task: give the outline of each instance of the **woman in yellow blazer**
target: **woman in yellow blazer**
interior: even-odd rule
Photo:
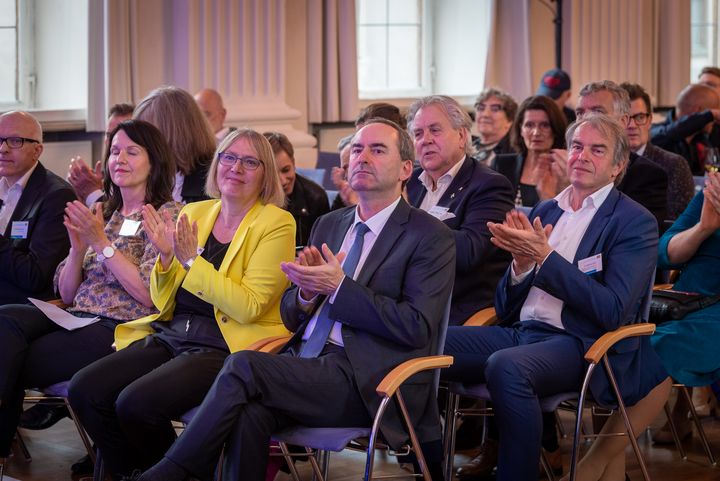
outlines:
[[[70,400],[81,421],[96,444],[113,476],[129,475],[136,469],[145,469],[160,460],[176,437],[170,422],[201,402],[228,355],[264,337],[287,333],[280,318],[279,303],[288,281],[278,266],[294,257],[295,222],[291,215],[282,209],[284,198],[271,147],[262,135],[248,129],[233,131],[220,145],[209,170],[206,189],[209,196],[220,199],[187,204],[182,210],[176,224],[150,207],[144,210],[144,225],[150,239],[160,253],[151,275],[151,297],[159,313],[120,325],[115,332],[115,343],[118,351],[83,369],[71,380]]]

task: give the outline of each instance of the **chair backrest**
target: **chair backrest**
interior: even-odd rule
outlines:
[[[297,168],[296,172],[302,176],[307,178],[319,185],[323,186],[326,173],[326,169],[322,168],[308,169],[310,168]]]

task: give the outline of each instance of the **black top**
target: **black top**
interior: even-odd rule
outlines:
[[[310,180],[300,175],[296,175],[293,191],[288,197],[287,209],[293,216],[296,222],[296,246],[304,246],[307,244],[312,226],[317,218],[325,214],[330,211],[327,193],[321,186]]]
[[[216,349],[230,352],[215,318],[213,305],[199,298],[181,286],[176,293],[176,305],[172,319],[167,322],[153,322],[152,326],[157,332],[156,337],[169,346],[173,351],[178,352],[201,349]],[[230,243],[220,243],[211,232],[201,256],[213,265],[218,270],[226,254]]]

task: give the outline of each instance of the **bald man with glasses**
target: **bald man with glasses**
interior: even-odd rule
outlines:
[[[63,224],[63,214],[66,203],[76,199],[72,187],[60,177],[45,169],[39,161],[43,150],[41,126],[35,118],[26,112],[12,111],[0,115],[0,263],[3,267],[0,271],[0,305],[26,303],[28,297],[48,299],[53,297],[52,281],[57,265],[68,254],[70,246],[66,230]]]

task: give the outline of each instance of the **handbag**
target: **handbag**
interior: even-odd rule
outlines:
[[[681,319],[690,313],[704,308],[716,303],[720,299],[720,295],[716,295],[708,296],[694,292],[677,291],[670,289],[659,290],[653,291],[650,306],[650,322],[657,323]]]

